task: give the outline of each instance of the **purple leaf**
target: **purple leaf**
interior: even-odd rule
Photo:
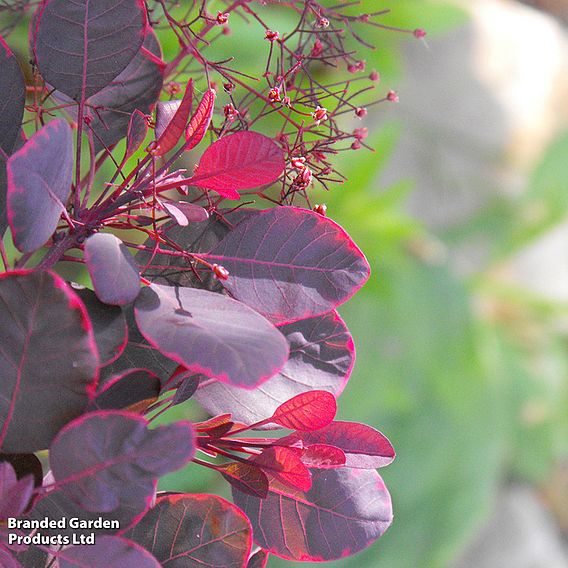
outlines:
[[[65,548],[54,553],[58,560],[59,568],[115,568],[161,568],[160,563],[146,550],[137,544],[122,537],[99,535],[93,544],[87,546],[83,545],[76,545]]]
[[[218,568],[241,568],[245,565],[250,553],[252,544],[250,524],[248,520],[235,506],[221,498],[213,495],[194,495],[175,494],[158,497],[155,505],[129,533],[128,537],[146,548],[159,560],[162,566],[193,568],[213,567]]]
[[[127,141],[126,145],[125,158],[129,157],[136,152],[143,142],[146,137],[148,129],[148,125],[146,115],[138,109],[135,109],[131,114],[127,129]]]
[[[97,233],[88,238],[85,242],[84,254],[87,267],[97,296],[103,303],[120,306],[129,304],[135,300],[140,290],[140,274],[134,259],[122,241],[114,235],[109,233]]]
[[[159,377],[164,387],[178,366],[176,362],[163,355],[158,351],[150,346],[139,331],[135,320],[133,307],[129,306],[123,309],[126,318],[128,333],[128,341],[120,357],[115,361],[101,370],[101,382],[105,385],[119,375],[129,372],[133,369],[138,368],[143,368],[151,372]]]
[[[245,388],[254,388],[280,370],[288,357],[288,346],[282,334],[264,318],[243,304],[224,296],[207,291],[154,284],[142,290],[135,304],[135,315],[140,330],[148,342],[161,352],[193,372],[202,374]]]
[[[148,421],[137,415],[122,411],[99,411],[86,414],[63,428],[52,444],[49,456],[50,465],[55,479],[67,496],[88,511],[109,512],[120,506],[122,493],[132,485],[137,485],[144,489],[149,500],[153,494],[155,480],[165,474],[180,468],[192,459],[195,449],[193,428],[189,422],[180,422],[148,430]]]
[[[350,468],[367,469],[376,469],[390,464],[395,459],[395,452],[390,442],[381,432],[367,425],[358,423],[338,421],[334,421],[326,427],[314,432],[294,433],[281,439],[281,443],[293,444],[300,441],[306,446],[314,444],[327,444],[341,449],[346,455],[346,466]]]
[[[20,131],[23,115],[26,95],[24,79],[19,65],[16,58],[2,37],[0,37],[0,147],[6,154],[10,154],[13,150]]]
[[[297,561],[327,561],[339,559],[358,552],[371,544],[384,533],[392,521],[392,508],[390,496],[380,476],[374,470],[355,470],[342,468],[338,469],[312,471],[312,489],[305,493],[288,489],[272,480],[268,498],[262,499],[233,490],[234,501],[250,519],[253,526],[255,542],[264,549],[284,558]]]
[[[256,132],[244,131],[225,136],[208,147],[201,157],[196,174],[190,181],[191,185],[215,191],[227,199],[241,199],[238,190],[255,188],[275,182],[280,176],[284,170],[285,164],[284,154],[281,148],[270,138]]]
[[[132,61],[143,42],[146,25],[146,13],[144,3],[139,0],[46,0],[40,6],[33,28],[33,50],[39,70],[46,82],[76,101],[84,101],[108,85]]]
[[[189,221],[185,215],[176,205],[176,203],[163,200],[160,200],[159,202],[167,214],[179,225],[184,227],[188,225]]]
[[[10,157],[7,163],[8,189],[7,201],[9,222],[16,247],[22,252],[31,252],[44,245],[55,230],[70,192],[73,166],[73,150],[71,129],[64,119],[55,119],[40,130],[24,144],[24,146]]]
[[[161,204],[170,217],[179,225],[185,227],[191,222],[202,222],[207,220],[209,216],[208,212],[203,207],[190,203],[180,201],[176,202],[161,200]]]
[[[0,406],[0,444],[4,452],[32,452],[46,448],[62,426],[83,412],[96,387],[98,372],[98,356],[91,324],[85,308],[80,300],[61,278],[53,273],[20,271],[0,275],[0,299],[3,306],[10,307],[0,311],[0,373],[2,379]]]
[[[34,478],[34,484],[37,488],[42,485],[43,477],[43,471],[41,461],[33,454],[10,454],[2,453],[0,456],[0,463],[7,462],[13,467],[17,477],[19,480],[25,476],[30,475]]]
[[[122,308],[102,303],[91,290],[78,285],[70,284],[74,291],[79,297],[85,306],[92,324],[100,359],[101,366],[107,365],[117,359],[124,349],[127,341],[127,332],[126,321]]]
[[[87,411],[102,410],[123,409],[137,413],[141,413],[151,404],[157,401],[161,388],[161,384],[159,378],[148,370],[142,369],[133,369],[119,376],[118,376],[106,383],[103,389],[98,392],[96,396],[87,409]]]
[[[250,557],[246,568],[266,568],[269,556],[267,552],[261,549],[256,552]]]
[[[214,381],[203,383],[196,394],[196,400],[212,415],[228,412],[232,414],[235,420],[247,424],[252,424],[268,418],[278,406],[296,395],[311,390],[327,390],[337,397],[343,390],[349,378],[355,359],[355,352],[352,337],[337,312],[333,311],[325,315],[307,319],[279,327],[289,343],[290,351],[289,359],[281,371],[257,389],[244,392],[237,388]]]
[[[99,92],[92,96],[87,102],[85,114],[91,118],[91,127],[95,133],[95,151],[98,152],[103,149],[103,144],[108,147],[115,144],[130,132],[127,147],[127,156],[131,155],[144,140],[147,130],[145,115],[150,114],[159,96],[163,82],[163,65],[160,45],[153,31],[148,29],[143,45],[134,58],[118,76]],[[137,121],[131,126],[132,119]]]
[[[203,289],[222,292],[223,288],[220,283],[214,276],[210,268],[206,268],[199,264],[191,267],[186,258],[159,253],[155,255],[148,251],[141,251],[136,254],[136,260],[140,266],[150,265],[144,273],[145,277],[156,283]],[[241,208],[230,212],[220,210],[221,219],[217,213],[204,222],[183,227],[172,223],[164,227],[164,232],[168,239],[184,249],[193,253],[203,253],[208,252],[221,240],[228,234],[231,226],[235,226],[244,220],[257,214],[256,210]],[[155,243],[149,238],[145,244],[152,249]],[[167,251],[173,250],[165,244],[160,246]]]
[[[18,517],[24,512],[30,501],[34,487],[34,480],[32,475],[28,475],[19,480],[11,464],[3,461],[0,465],[0,519],[6,519],[10,517]]]
[[[22,568],[22,566],[12,555],[9,551],[5,549],[0,545],[0,565],[3,568]]]
[[[120,495],[120,502],[119,507],[110,512],[103,513],[86,511],[73,502],[63,491],[52,491],[43,496],[35,503],[33,508],[26,518],[40,520],[46,517],[58,522],[65,518],[65,528],[42,529],[42,531],[51,536],[59,534],[70,536],[74,533],[81,535],[89,535],[93,530],[88,528],[80,529],[69,527],[68,522],[69,518],[76,518],[82,521],[94,521],[101,517],[105,520],[114,523],[108,527],[97,529],[97,539],[104,534],[113,534],[126,530],[137,522],[150,507],[151,501],[148,497],[146,484],[133,483],[126,485]],[[44,485],[52,484],[54,480],[50,472],[46,477]],[[155,485],[152,490],[153,495],[155,491]]]
[[[277,207],[263,212],[237,225],[205,258],[222,265],[229,271],[230,277],[222,284],[233,296],[278,323],[288,323],[328,312],[349,299],[368,280],[370,269],[365,257],[344,230],[333,221],[314,212],[294,207]]]
[[[177,405],[182,403],[191,398],[195,393],[200,383],[201,375],[194,375],[189,372],[182,373],[181,383],[176,389],[174,397],[172,401],[172,405]]]

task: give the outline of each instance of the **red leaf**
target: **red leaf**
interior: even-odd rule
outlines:
[[[200,143],[205,135],[211,121],[213,113],[216,93],[213,89],[208,89],[204,95],[188,125],[185,132],[186,142],[185,150],[189,151]]]
[[[182,100],[174,115],[163,132],[153,146],[151,150],[152,154],[156,156],[161,156],[174,148],[179,140],[188,121],[191,110],[193,95],[193,83],[191,78],[188,83]]]
[[[314,444],[307,447],[304,451],[301,458],[303,463],[309,468],[324,469],[330,469],[344,466],[346,463],[346,455],[342,450],[334,446],[323,444]]]
[[[234,425],[230,414],[225,414],[211,418],[204,422],[196,424],[197,431],[206,433],[210,436],[217,437],[221,437],[232,429]]]
[[[317,430],[326,426],[334,419],[337,409],[337,405],[335,397],[330,393],[326,391],[309,391],[296,396],[279,406],[271,418],[266,421],[275,423],[283,427],[300,431],[308,431]]]
[[[244,493],[262,498],[267,497],[269,484],[267,475],[258,467],[253,466],[252,464],[238,463],[234,462],[221,466],[220,471],[224,478],[233,486]]]
[[[263,451],[260,455],[252,457],[249,461],[260,467],[267,472],[273,477],[285,485],[301,491],[309,491],[312,484],[311,473],[299,456],[292,448],[287,448],[279,446],[272,446]]]
[[[315,444],[322,444],[331,445],[341,449],[346,454],[346,466],[351,468],[366,469],[373,469],[383,467],[391,463],[395,457],[395,452],[389,440],[379,431],[367,425],[358,423],[339,421],[334,421],[326,427],[314,432],[295,433],[280,440],[281,443],[294,444],[300,441],[306,446],[311,446]]]
[[[200,160],[196,175],[190,180],[191,184],[206,189],[213,190],[228,199],[240,199],[238,190],[255,188],[275,182],[282,173],[285,167],[284,153],[280,147],[270,138],[256,132],[244,131],[225,136],[207,148]]]

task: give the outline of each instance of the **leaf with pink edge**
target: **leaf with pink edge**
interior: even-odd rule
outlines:
[[[269,553],[261,549],[253,553],[249,559],[248,563],[246,568],[266,568],[269,557]]]
[[[135,414],[122,411],[99,411],[88,413],[64,427],[51,445],[49,459],[54,478],[66,495],[87,511],[109,512],[120,506],[122,493],[132,484],[140,486],[149,499],[153,496],[156,479],[183,466],[192,458],[195,451],[195,436],[193,426],[188,422],[178,422],[149,430],[145,419]]]
[[[387,529],[392,521],[392,506],[390,496],[380,476],[373,470],[358,470],[341,468],[329,470],[316,470],[312,472],[312,486],[309,492],[293,491],[272,480],[268,496],[265,500],[239,492],[233,488],[233,497],[236,504],[250,519],[253,527],[255,542],[269,552],[289,560],[318,562],[336,560],[357,553],[375,542]]]
[[[44,245],[56,229],[71,190],[73,163],[73,149],[71,128],[64,119],[55,119],[33,135],[24,145],[8,159],[7,168],[8,191],[7,196],[8,219],[12,232],[15,245],[22,252],[32,252]]]
[[[73,0],[45,0],[40,6],[32,26],[32,48],[39,70],[46,82],[76,101],[83,101],[100,91],[122,72],[135,56],[143,42],[147,23],[144,3],[139,0]]]
[[[98,355],[91,324],[84,305],[67,284],[58,276],[49,272],[18,271],[0,274],[0,303],[11,308],[0,310],[0,374],[2,381],[0,404],[0,444],[3,452],[32,452],[46,448],[60,429],[84,411],[96,387],[98,375]]]
[[[85,242],[84,250],[85,262],[91,278],[96,296],[105,304],[121,306],[129,304],[135,300],[140,290],[140,277],[139,270],[133,257],[120,239],[111,233],[98,233],[89,237]]]
[[[143,289],[135,303],[135,314],[139,329],[149,343],[164,354],[192,371],[246,388],[254,388],[280,370],[288,357],[288,346],[282,334],[264,318],[243,304],[225,296],[207,291],[154,284]]]
[[[265,419],[273,413],[278,406],[296,395],[311,390],[326,390],[337,396],[342,392],[350,376],[355,360],[355,351],[352,337],[338,313],[334,311],[324,315],[277,327],[287,339],[290,349],[289,359],[281,371],[257,389],[245,391],[218,381],[210,381],[201,384],[195,396],[196,400],[212,415],[228,412],[232,414],[235,420],[247,424],[252,424]],[[269,424],[263,428],[270,428]]]
[[[227,199],[240,199],[239,190],[251,189],[274,183],[284,171],[285,165],[284,152],[272,139],[256,132],[244,131],[230,134],[221,138],[209,146],[203,154],[199,162],[197,172],[188,182],[192,185],[215,191]]]
[[[209,253],[202,256],[214,263],[222,264],[229,272],[231,276],[222,284],[233,296],[278,323],[288,323],[329,312],[349,299],[368,279],[370,272],[369,266],[363,254],[343,229],[333,221],[314,212],[296,207],[277,207],[262,212],[240,223]]]
[[[176,568],[203,568],[204,566],[230,568],[242,568],[246,563],[252,547],[251,529],[248,519],[235,506],[221,498],[213,495],[168,494],[158,497],[155,505],[126,536],[145,547],[165,566]]]
[[[350,468],[371,469],[380,468],[390,464],[395,459],[395,451],[388,439],[380,432],[370,426],[359,423],[339,421],[334,421],[322,429],[312,432],[294,433],[281,439],[282,443],[296,444],[299,440],[306,446],[317,444],[324,444],[334,446],[341,449],[346,454],[346,466]]]
[[[59,568],[102,568],[160,568],[161,564],[146,550],[139,545],[122,537],[115,536],[99,535],[93,545],[73,545],[58,551],[54,554],[58,561]]]

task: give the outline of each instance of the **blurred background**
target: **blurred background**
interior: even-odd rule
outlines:
[[[339,402],[341,418],[369,423],[387,434],[399,453],[395,463],[381,471],[393,496],[395,523],[378,543],[356,557],[330,564],[345,568],[568,568],[568,29],[568,0],[363,0],[363,12],[391,8],[383,23],[408,29],[425,28],[429,35],[424,39],[374,28],[364,37],[379,48],[362,54],[369,70],[375,68],[381,73],[380,96],[395,88],[401,101],[370,107],[367,119],[352,126],[368,126],[374,153],[363,149],[337,157],[349,182],[328,193],[319,192],[312,202],[326,202],[329,215],[346,228],[369,258],[374,274],[366,287],[340,310],[355,338],[358,356],[353,376]],[[162,489],[228,494],[227,484],[217,475],[193,465],[162,480]],[[254,47],[247,43],[246,29],[235,25],[234,57],[254,61]],[[27,51],[26,26],[22,25],[10,41],[25,61]],[[177,408],[169,419],[200,416],[192,404]],[[170,38],[162,37],[166,57],[176,49]],[[269,568],[295,565],[271,557]],[[277,26],[283,33],[288,23],[284,20]]]

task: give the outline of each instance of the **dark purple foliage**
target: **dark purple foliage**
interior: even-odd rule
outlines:
[[[313,389],[326,390],[337,396],[342,392],[349,378],[355,359],[354,345],[351,336],[344,323],[336,312],[333,311],[325,315],[298,321],[278,328],[284,335],[289,343],[290,355],[286,364],[278,373],[264,384],[262,389],[256,389],[244,392],[232,386],[215,381],[202,383],[195,397],[210,414],[230,412],[237,421],[249,424],[263,420],[271,415],[279,405],[296,395]]]
[[[314,212],[294,207],[280,207],[267,210],[237,226],[205,257],[213,262],[221,263],[229,272],[231,276],[222,284],[233,296],[278,323],[287,323],[329,312],[350,298],[369,278],[369,265],[361,252],[341,227],[334,222]]]
[[[7,165],[8,187],[8,218],[15,244],[21,252],[31,252],[44,245],[55,230],[70,192],[73,160],[72,134],[68,123],[61,119],[56,119],[39,131],[19,150],[8,159]]]
[[[56,553],[60,568],[102,568],[160,568],[161,564],[146,550],[137,544],[121,537],[111,536],[100,536],[94,545],[86,546],[75,545],[64,549]]]
[[[128,534],[129,538],[139,543],[152,553],[163,565],[175,568],[200,568],[205,567],[241,568],[249,556],[252,544],[250,523],[244,514],[230,503],[214,495],[195,495],[173,494],[158,497],[155,505]]]
[[[50,447],[50,464],[56,484],[71,499],[87,511],[112,511],[120,506],[123,493],[130,485],[138,486],[150,502],[153,494],[154,484],[157,478],[184,465],[192,458],[195,451],[193,428],[188,422],[181,422],[149,430],[147,420],[134,414],[121,411],[100,411],[88,413],[64,427]]]
[[[39,69],[46,82],[76,101],[84,101],[108,85],[129,63],[137,53],[144,39],[146,20],[145,8],[141,0],[72,0],[47,0],[42,3],[35,19],[33,33],[33,50]]]
[[[132,256],[122,241],[114,235],[109,233],[97,233],[86,240],[84,248],[85,260],[97,297],[105,304],[121,306],[132,303],[136,298],[140,290],[140,277],[138,268]]]
[[[342,114],[366,115],[355,98],[370,91],[379,74],[352,77],[364,69],[347,36],[363,41],[358,30],[383,14],[356,16],[352,3],[331,7],[293,0],[278,7],[295,15],[297,25],[283,33],[266,29],[255,2],[236,0],[219,12],[213,2],[190,2],[179,11],[170,0],[45,0],[22,3],[21,14],[29,19],[30,54],[14,54],[0,36],[0,236],[11,229],[0,247],[0,502],[0,565],[9,568],[158,568],[265,568],[270,554],[301,561],[335,560],[360,551],[382,535],[393,519],[389,494],[375,470],[392,462],[395,451],[385,435],[364,424],[336,421],[337,399],[347,384],[356,358],[352,337],[335,309],[354,295],[370,276],[368,262],[344,229],[326,216],[326,205],[313,205],[314,185],[328,189],[343,178],[333,162],[336,153],[365,146],[366,129],[345,130]],[[6,518],[94,521],[100,517],[120,524],[97,530],[94,546],[9,543]],[[156,494],[158,478],[189,465],[211,468],[231,485],[236,506],[214,495]],[[266,54],[254,76],[233,67],[237,60],[218,48],[235,18],[249,23]],[[179,421],[156,426],[157,418],[192,398],[209,414],[200,422]],[[92,528],[41,528],[42,535],[88,538]],[[333,66],[333,83],[314,81],[313,64]],[[164,61],[160,41],[168,34],[170,47]],[[354,89],[354,79],[369,82]]]
[[[0,374],[2,378],[2,396],[0,400],[0,447],[3,452],[32,452],[46,448],[62,426],[83,412],[94,392],[97,379],[98,355],[91,324],[84,306],[68,285],[59,276],[46,272],[15,272],[0,274],[0,301],[12,309],[0,311]]]
[[[382,480],[375,471],[342,469],[333,470],[312,471],[312,486],[309,492],[295,491],[272,480],[267,499],[260,499],[233,489],[234,502],[247,514],[253,526],[255,542],[268,551],[284,558],[300,561],[326,561],[339,559],[357,552],[367,547],[387,529],[392,520],[392,509],[390,497]]]
[[[143,335],[156,349],[194,372],[245,388],[252,388],[274,375],[282,368],[288,356],[288,346],[282,334],[260,315],[244,305],[224,296],[206,291],[153,284],[142,291],[135,305],[136,320]]]

